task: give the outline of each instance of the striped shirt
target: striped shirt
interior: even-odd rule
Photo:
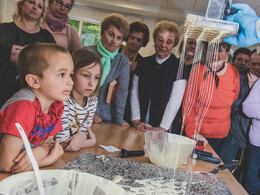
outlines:
[[[75,119],[75,111],[77,112],[79,121],[81,125],[78,131],[83,131],[87,133],[87,128],[85,127],[89,127],[92,125],[93,119],[94,113],[95,115],[96,108],[98,101],[97,97],[94,95],[90,95],[88,98],[86,105],[84,108],[82,107],[70,98],[66,101],[64,103],[64,111],[62,117],[62,124],[63,130],[59,132],[54,137],[59,139],[60,143],[64,142],[66,140],[76,132],[71,131],[71,125]],[[88,112],[89,112],[89,116],[87,118],[83,123],[83,121]]]

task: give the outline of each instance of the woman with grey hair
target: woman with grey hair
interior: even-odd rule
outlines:
[[[41,28],[40,25],[45,15],[45,0],[17,0],[16,3],[16,9],[13,15],[13,22],[8,23],[4,23],[0,25],[0,57],[1,61],[0,66],[0,107],[16,92],[21,88],[17,74],[16,66],[18,55],[23,48],[27,45],[39,42],[56,43],[53,37],[48,31]]]
[[[164,20],[157,23],[154,28],[153,35],[155,50],[155,54],[152,55],[145,58],[138,63],[133,79],[130,97],[131,109],[131,119],[134,126],[137,130],[144,131],[150,130],[157,131],[165,131],[170,129],[172,123],[175,118],[175,114],[173,114],[172,102],[177,105],[176,111],[178,110],[181,104],[182,96],[178,102],[171,97],[175,97],[176,93],[174,89],[174,84],[177,79],[177,75],[179,66],[179,59],[172,53],[172,49],[178,44],[180,36],[179,28],[177,24],[170,21]],[[181,85],[182,92],[184,92],[185,86]]]
[[[42,24],[41,27],[48,30],[51,33],[55,40],[58,45],[62,46],[70,51],[70,53],[74,52],[82,47],[81,42],[79,36],[77,32],[72,26],[68,24],[69,17],[68,15],[72,8],[74,4],[75,0],[49,0],[49,5],[46,12],[46,15]]]

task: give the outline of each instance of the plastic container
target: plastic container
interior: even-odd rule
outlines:
[[[237,23],[226,21],[209,18],[196,15],[192,14],[187,14],[184,25],[184,34],[187,33],[188,38],[193,38],[197,39],[199,38],[204,41],[210,42],[216,38],[222,38],[226,36],[233,35],[234,35],[238,32],[239,24]]]
[[[148,131],[144,133],[145,141],[145,145],[144,147],[145,151],[149,158],[152,163],[156,165],[169,167],[172,168],[178,168],[184,163],[188,160],[188,158],[192,153],[194,147],[196,143],[196,141],[186,137],[179,135],[162,132]]]
[[[128,194],[121,187],[113,182],[97,176],[86,173],[69,170],[40,170],[40,173],[43,179],[44,190],[46,195],[63,194],[77,195],[81,194],[96,195],[121,195]],[[25,194],[28,195],[39,195],[39,193],[35,179],[34,172],[26,172],[10,176],[0,182],[0,194],[7,195]]]
[[[233,0],[209,0],[207,10],[205,16],[211,18],[217,19],[221,20],[226,18],[223,18],[225,14],[226,9],[230,9],[232,1]]]

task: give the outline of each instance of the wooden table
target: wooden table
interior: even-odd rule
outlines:
[[[99,124],[95,124],[91,127],[96,136],[97,142],[95,146],[90,148],[82,149],[77,152],[65,152],[63,156],[53,164],[50,166],[42,168],[40,169],[59,169],[64,165],[69,162],[83,152],[89,152],[106,155],[111,153],[106,152],[105,150],[98,146],[99,145],[114,146],[120,149],[123,148],[129,150],[142,150],[144,143],[144,133],[137,130],[131,127],[127,127],[114,124],[110,123],[104,123]],[[243,195],[247,193],[241,185],[237,181],[230,172],[227,168],[226,170],[218,172],[217,176],[222,178],[226,183],[227,187],[228,187],[232,194],[239,195]],[[210,171],[218,165],[199,160],[196,160],[196,162],[192,169],[194,171]],[[149,159],[145,156],[143,157],[134,157],[126,158],[129,160],[150,163]],[[207,143],[206,147],[206,151],[212,152],[216,156],[217,156],[211,147]],[[12,174],[3,173],[5,174],[0,174],[0,181],[5,178]],[[188,164],[183,166],[180,168],[187,171]]]

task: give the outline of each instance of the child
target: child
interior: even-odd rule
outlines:
[[[80,49],[72,54],[74,65],[74,72],[73,77],[74,85],[70,97],[64,104],[64,112],[62,116],[62,122],[63,130],[56,134],[55,138],[59,138],[65,151],[77,151],[82,148],[87,147],[91,147],[96,143],[96,139],[90,128],[96,110],[97,102],[98,102],[97,97],[99,89],[102,72],[102,67],[100,59],[96,54],[89,50],[85,49]]]
[[[49,165],[56,161],[63,153],[63,149],[59,143],[59,140],[55,140],[55,143],[52,149],[51,144],[53,137],[58,131],[62,130],[61,118],[64,107],[63,102],[69,97],[73,84],[71,77],[73,70],[73,62],[71,57],[67,50],[54,44],[39,43],[28,46],[20,52],[18,59],[17,69],[23,88],[19,91],[5,103],[1,109],[0,116],[0,171],[16,173],[32,170],[32,165],[27,155],[26,151],[22,151],[23,147],[23,142],[17,129],[14,123],[20,123],[24,130],[32,147],[33,153],[40,167]]]

